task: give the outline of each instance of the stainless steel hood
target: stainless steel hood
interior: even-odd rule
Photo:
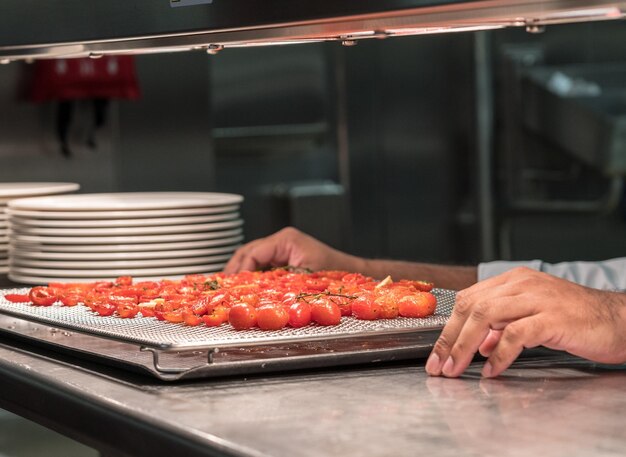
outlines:
[[[106,54],[164,52],[203,50],[212,53],[231,47],[295,43],[314,41],[338,41],[346,45],[352,45],[363,39],[381,39],[393,36],[451,32],[518,26],[537,33],[548,24],[624,18],[626,1],[583,0],[315,0],[3,0],[0,9],[0,61],[29,60],[38,58],[99,56]]]

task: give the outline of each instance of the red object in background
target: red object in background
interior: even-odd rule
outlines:
[[[97,59],[86,58],[72,59],[40,60],[35,62],[33,82],[31,90],[31,100],[38,102],[58,100],[96,99],[138,99],[140,94],[136,74],[133,56],[104,56]]]

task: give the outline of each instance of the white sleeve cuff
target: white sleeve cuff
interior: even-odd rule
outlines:
[[[478,280],[480,281],[498,275],[514,268],[524,266],[541,272],[542,262],[541,260],[532,260],[530,261],[496,261],[484,263],[480,263],[478,266]]]
[[[626,290],[626,258],[618,258],[609,260],[594,262],[586,262],[582,261],[551,264],[539,260],[525,261],[501,261],[482,263],[478,265],[478,279],[482,280],[502,273],[518,266],[524,266],[575,282],[589,287],[608,290]]]

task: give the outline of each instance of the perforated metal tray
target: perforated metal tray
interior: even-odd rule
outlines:
[[[423,319],[401,318],[387,320],[365,321],[344,317],[339,325],[326,327],[313,325],[298,329],[288,328],[277,331],[248,330],[239,332],[227,326],[211,328],[205,326],[189,327],[182,324],[163,323],[153,318],[138,317],[131,319],[98,316],[84,306],[68,307],[59,306],[41,307],[9,302],[3,298],[6,293],[25,293],[27,289],[0,290],[0,331],[57,349],[61,349],[124,368],[145,372],[164,380],[224,375],[383,361],[422,356],[427,354],[452,310],[455,295],[453,291],[434,289],[438,303],[435,315]]]

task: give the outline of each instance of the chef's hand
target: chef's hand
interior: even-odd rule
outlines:
[[[626,294],[587,288],[563,279],[522,267],[480,282],[458,293],[452,315],[435,345],[426,365],[427,373],[434,376],[459,377],[467,367],[477,351],[488,358],[481,373],[486,377],[496,377],[513,362],[524,348],[543,346],[553,349],[566,351],[574,355],[602,363],[626,363]]]
[[[310,236],[303,233],[292,227],[287,227],[267,237],[255,240],[239,248],[225,267],[224,272],[229,274],[247,270],[253,270],[266,267],[289,265],[295,267],[308,268],[312,270],[339,269],[352,270],[356,258],[334,249]]]

